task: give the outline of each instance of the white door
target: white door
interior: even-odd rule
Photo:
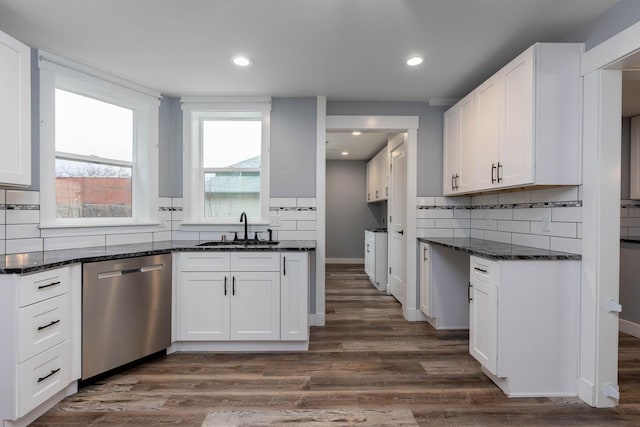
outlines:
[[[388,226],[389,240],[389,276],[390,292],[401,304],[405,303],[406,290],[405,273],[406,268],[405,239],[406,213],[406,152],[405,144],[403,143],[391,151],[390,212]]]

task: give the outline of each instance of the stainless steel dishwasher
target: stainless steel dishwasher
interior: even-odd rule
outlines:
[[[82,301],[82,380],[86,379],[167,348],[171,343],[171,254],[164,254],[83,264]]]

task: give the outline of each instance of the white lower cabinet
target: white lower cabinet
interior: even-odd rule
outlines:
[[[242,342],[265,341],[308,341],[308,253],[257,252],[205,253],[185,253],[179,254],[176,290],[176,306],[174,315],[176,320],[176,341],[223,341]],[[211,261],[207,267],[207,257]]]
[[[431,300],[431,257],[430,252],[431,248],[429,244],[424,243],[420,243],[420,309],[425,315],[430,317],[433,316]]]
[[[80,317],[81,267],[76,265],[25,275],[0,275],[0,340],[3,344],[0,348],[0,419],[14,421],[18,424],[28,424],[76,388],[76,380],[80,378]]]
[[[540,260],[514,260],[496,261],[470,256],[470,354],[480,362],[485,373],[509,396],[577,396],[579,343],[576,332],[579,328],[579,309],[580,261]]]
[[[365,272],[368,276],[371,282],[375,285],[378,290],[386,290],[388,276],[387,272],[388,264],[388,237],[386,231],[373,231],[365,230],[365,245],[364,249],[365,255]]]

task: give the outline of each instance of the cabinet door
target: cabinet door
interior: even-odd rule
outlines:
[[[309,335],[308,330],[308,315],[309,311],[308,292],[309,280],[308,255],[305,251],[304,253],[282,253],[281,273],[280,278],[281,306],[281,340],[307,340]]]
[[[375,280],[375,242],[374,233],[365,230],[365,255],[364,253],[365,261],[365,272],[371,280]]]
[[[459,162],[456,180],[456,192],[468,192],[475,189],[476,147],[476,119],[475,94],[473,92],[459,102],[459,147],[458,152],[459,158]]]
[[[530,48],[510,63],[505,69],[504,75],[505,87],[505,106],[504,110],[505,122],[505,131],[504,144],[500,158],[500,186],[511,186],[534,183],[534,142],[533,138],[534,106],[533,98],[534,88],[534,49]]]
[[[380,152],[380,176],[381,180],[380,185],[381,198],[384,200],[387,200],[389,195],[389,155],[386,147]]]
[[[431,301],[431,266],[430,245],[421,242],[420,247],[420,308],[423,313],[429,317],[433,317]]]
[[[229,340],[230,336],[229,322],[230,298],[231,290],[229,273],[217,272],[183,272],[179,274],[177,296],[178,300],[177,339],[185,341],[192,341]]]
[[[476,124],[476,140],[477,146],[476,153],[476,189],[480,190],[493,188],[498,184],[497,177],[499,153],[503,144],[504,130],[504,76],[503,72],[498,72],[475,90]]]
[[[0,95],[0,141],[2,141],[2,156],[0,156],[0,183],[22,185],[31,185],[31,111],[30,100],[31,74],[30,69],[31,65],[30,48],[0,31]]]
[[[367,178],[366,181],[367,186],[366,191],[366,201],[369,202],[373,201],[375,192],[374,174],[374,163],[372,158],[367,164],[366,171]]]
[[[497,286],[489,284],[476,280],[471,280],[471,287],[470,318],[469,340],[470,354],[492,373],[497,375],[497,363],[498,307],[498,290]]]
[[[444,116],[444,135],[443,158],[443,194],[446,195],[456,193],[456,176],[459,175],[460,141],[460,111],[459,104],[457,104],[447,111]]]
[[[280,340],[280,272],[231,272],[231,339],[247,341]]]

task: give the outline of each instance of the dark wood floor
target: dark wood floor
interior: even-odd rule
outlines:
[[[41,417],[34,425],[118,426],[178,425],[352,425],[489,426],[507,425],[548,426],[640,426],[640,340],[623,334],[620,339],[620,369],[621,405],[614,409],[593,409],[576,398],[508,398],[482,374],[478,363],[468,355],[468,331],[436,331],[424,323],[410,323],[403,320],[399,304],[391,297],[374,289],[359,266],[328,265],[327,270],[326,327],[312,328],[310,350],[306,353],[261,354],[173,354],[137,367],[85,388],[65,400]]]

